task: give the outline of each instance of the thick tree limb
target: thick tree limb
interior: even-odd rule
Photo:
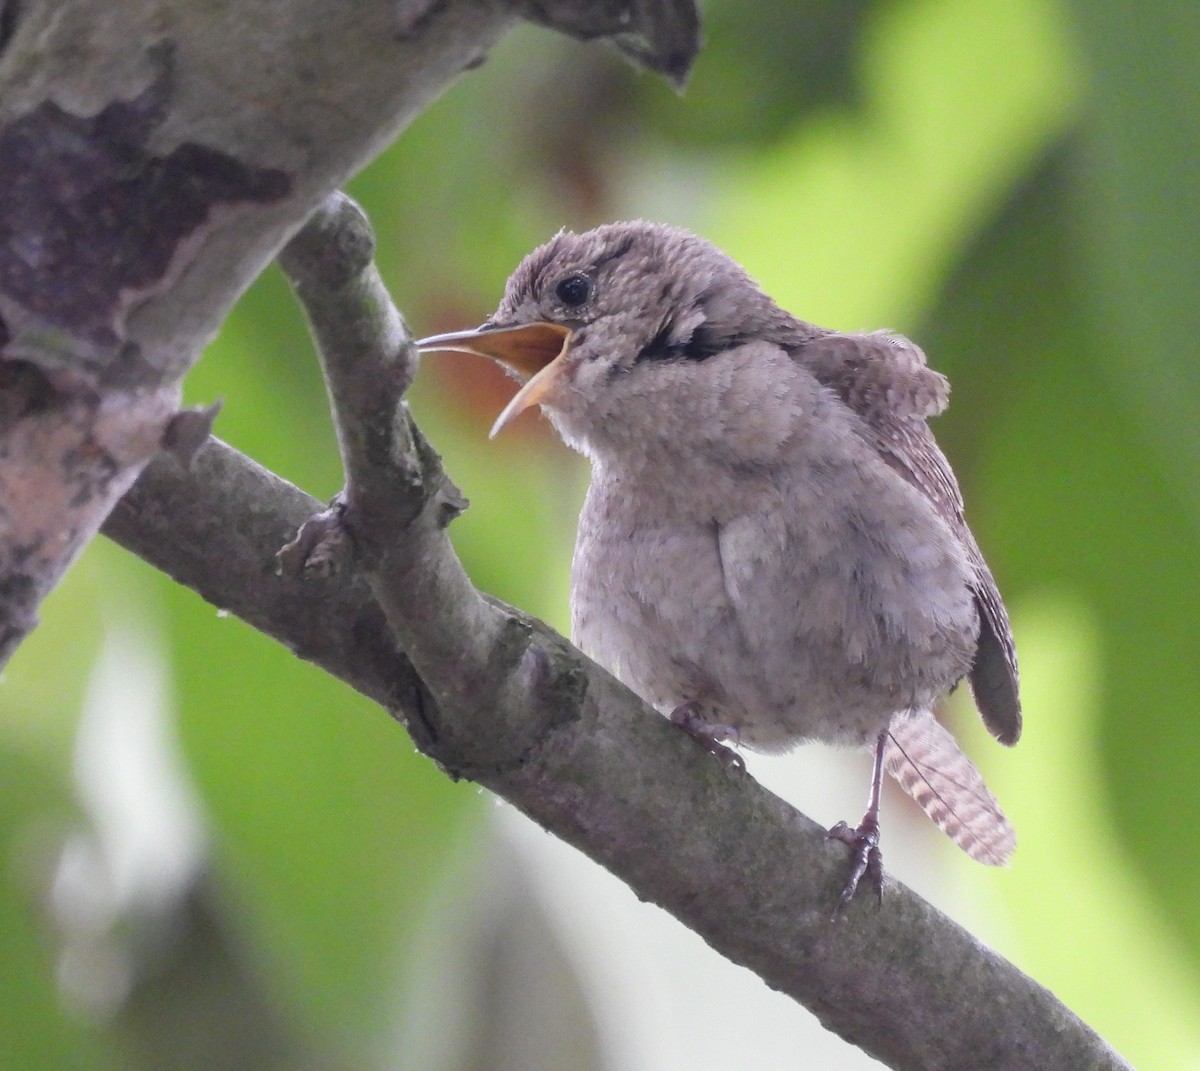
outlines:
[[[221,606],[230,609],[381,702],[409,727],[418,745],[451,773],[479,781],[622,878],[638,895],[667,909],[725,955],[809,1007],[827,1027],[898,1069],[1125,1068],[1122,1059],[1049,993],[903,886],[888,880],[881,907],[862,899],[836,922],[830,915],[844,876],[846,853],[817,826],[742,773],[724,767],[541,623],[477,594],[466,578],[443,531],[456,497],[401,401],[414,361],[403,327],[369,262],[370,240],[358,209],[336,196],[325,204],[283,257],[319,339],[348,472],[342,519],[355,550],[334,573],[307,582],[273,575],[275,550],[317,503],[221,444],[210,441],[189,473],[170,458],[155,459],[106,525],[109,534]],[[390,625],[404,653],[386,635]]]
[[[459,72],[482,61],[497,39],[524,15],[578,37],[610,36],[629,56],[682,80],[700,44],[694,0],[495,0],[486,4],[465,0],[232,0],[217,5],[184,0],[0,0],[0,667],[36,622],[36,608],[155,450],[178,402],[180,381],[239,295],[318,202],[373,156]]]

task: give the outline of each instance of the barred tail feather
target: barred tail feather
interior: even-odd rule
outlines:
[[[989,865],[1004,865],[1010,860],[1016,845],[1015,832],[987,787],[980,772],[958,746],[952,735],[926,710],[896,717],[890,725],[884,753],[884,768],[920,806],[939,828],[973,859]]]

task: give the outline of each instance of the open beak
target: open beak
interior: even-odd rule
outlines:
[[[527,408],[539,403],[549,394],[565,368],[571,329],[562,325],[544,322],[508,327],[494,327],[487,325],[475,329],[432,336],[415,342],[418,352],[454,351],[475,354],[493,359],[526,381],[499,416],[492,427],[488,437],[493,438],[513,419]]]

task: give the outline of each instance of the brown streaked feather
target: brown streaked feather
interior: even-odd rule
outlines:
[[[980,617],[980,631],[974,663],[969,676],[977,706],[988,729],[1004,744],[1014,744],[1022,731],[1018,668],[1011,628],[997,585],[965,520],[962,497],[949,464],[924,421],[942,411],[948,402],[949,386],[945,378],[927,366],[922,350],[905,338],[884,332],[861,334],[827,334],[788,349],[863,420],[866,436],[884,460],[927,497],[961,541],[975,572],[974,595]]]
[[[1015,832],[975,766],[961,750],[950,733],[927,711],[892,719],[884,749],[884,768],[943,831],[974,860],[991,865],[1005,865],[1010,859],[1016,847]]]

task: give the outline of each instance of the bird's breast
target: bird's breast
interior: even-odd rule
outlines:
[[[572,635],[580,647],[653,704],[667,710],[683,701],[680,696],[699,687],[700,667],[710,660],[713,650],[725,643],[733,623],[720,567],[715,528],[698,515],[686,518],[662,516],[647,502],[644,508],[622,494],[607,494],[592,485],[582,515],[573,563],[572,594]]]
[[[850,463],[837,472],[796,463],[785,471],[750,477],[714,471],[659,489],[601,473],[589,490],[581,518],[573,566],[572,603],[573,638],[579,646],[663,712],[685,702],[698,703],[716,721],[738,726],[746,743],[772,751],[806,738],[860,742],[872,738],[897,711],[929,705],[956,682],[970,667],[978,625],[961,548],[916,495],[885,471],[864,473]]]

